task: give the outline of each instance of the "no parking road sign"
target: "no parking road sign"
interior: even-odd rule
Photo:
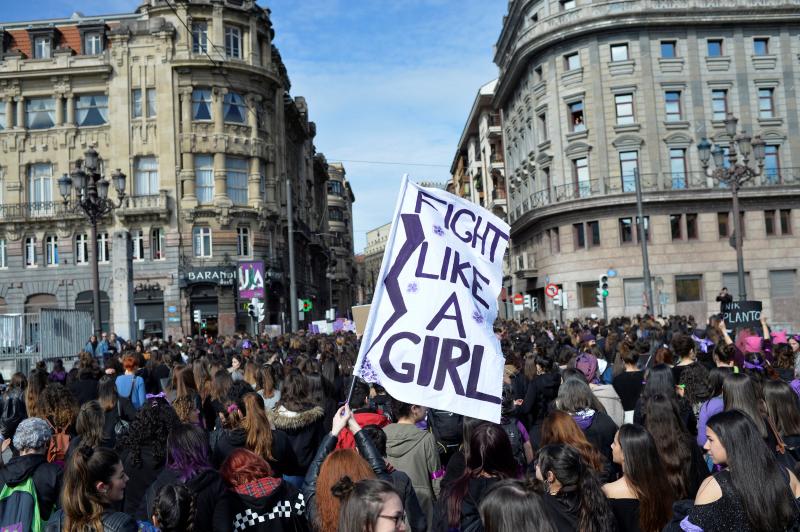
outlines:
[[[559,289],[557,285],[552,283],[550,283],[546,285],[545,289],[545,293],[548,297],[552,299],[559,295]]]

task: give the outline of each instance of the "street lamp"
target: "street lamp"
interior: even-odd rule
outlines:
[[[118,203],[108,199],[108,192],[111,183],[99,173],[99,153],[91,146],[85,151],[83,161],[76,161],[74,170],[69,174],[64,174],[58,180],[59,191],[62,196],[65,206],[69,203],[69,199],[73,188],[76,194],[76,201],[72,210],[85,216],[91,225],[91,257],[94,325],[95,333],[99,338],[101,331],[100,298],[98,259],[97,226],[99,221],[121,205],[125,195],[126,176],[118,168],[111,176],[118,198]]]
[[[766,143],[758,135],[752,138],[746,132],[736,135],[738,120],[733,114],[728,113],[724,123],[726,132],[730,138],[728,149],[728,167],[725,166],[725,156],[724,149],[717,144],[712,148],[710,143],[705,137],[698,144],[698,154],[705,173],[708,175],[709,161],[712,157],[716,168],[711,172],[711,177],[729,186],[732,194],[732,201],[739,295],[739,300],[747,300],[746,292],[742,242],[741,222],[738,201],[738,192],[742,185],[763,173]],[[754,168],[749,165],[751,153],[758,168]],[[737,162],[740,155],[743,163]]]

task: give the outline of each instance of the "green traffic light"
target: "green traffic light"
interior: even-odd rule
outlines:
[[[609,293],[609,291],[607,290],[603,290],[602,293],[603,298],[607,298]]]

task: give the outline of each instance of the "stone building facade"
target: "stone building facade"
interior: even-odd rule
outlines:
[[[355,199],[351,186],[346,177],[346,172],[342,163],[331,162],[328,166],[328,174],[327,193],[329,240],[331,255],[331,260],[328,274],[331,285],[331,301],[330,308],[335,308],[337,317],[351,317],[351,307],[357,302],[357,267],[354,254],[354,246],[352,205]]]
[[[737,295],[735,251],[728,243],[733,231],[730,190],[705,175],[696,146],[703,137],[726,147],[729,141],[723,122],[728,112],[738,117],[740,130],[763,137],[767,145],[764,172],[740,191],[748,299],[761,300],[771,323],[799,330],[800,304],[797,271],[800,266],[800,210],[800,117],[797,90],[800,74],[800,13],[795,2],[772,0],[669,1],[511,0],[494,56],[500,72],[493,103],[502,113],[515,273],[510,289],[539,296],[550,318],[559,314],[542,292],[547,281],[561,286],[568,295],[567,317],[597,313],[595,290],[599,274],[614,269],[608,302],[610,315],[644,311],[641,253],[636,228],[634,172],[641,176],[650,260],[654,284],[653,309],[662,314],[691,314],[701,317],[719,311],[715,298],[723,285]]]
[[[103,327],[132,339],[145,333],[176,336],[199,331],[191,317],[199,309],[210,333],[228,334],[252,325],[237,294],[235,274],[239,261],[265,261],[267,324],[288,323],[288,237],[295,238],[298,293],[324,298],[325,273],[331,253],[320,233],[327,233],[327,168],[314,149],[315,128],[303,97],[291,97],[289,76],[273,41],[269,12],[250,0],[193,0],[186,2],[149,1],[130,14],[108,17],[75,15],[68,19],[3,24],[0,34],[0,312],[29,312],[46,305],[91,310],[88,226],[84,219],[61,201],[56,181],[93,145],[99,154],[106,175],[118,167],[127,175],[127,194],[120,208],[104,220],[98,232]],[[294,235],[287,234],[287,190],[291,190],[295,219]],[[114,283],[128,275],[133,283]]]
[[[365,299],[366,304],[371,303],[377,283],[379,282],[380,269],[384,253],[390,235],[392,223],[390,222],[374,229],[368,231],[366,237],[366,243],[363,255],[363,272]]]

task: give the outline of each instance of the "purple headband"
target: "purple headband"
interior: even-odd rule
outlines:
[[[707,339],[701,339],[697,337],[694,333],[691,337],[698,345],[698,349],[704,353],[708,353],[708,348],[714,345],[714,343]]]
[[[760,362],[758,361],[751,363],[745,360],[743,363],[743,366],[745,369],[756,370],[761,372],[764,371],[764,368]]]

